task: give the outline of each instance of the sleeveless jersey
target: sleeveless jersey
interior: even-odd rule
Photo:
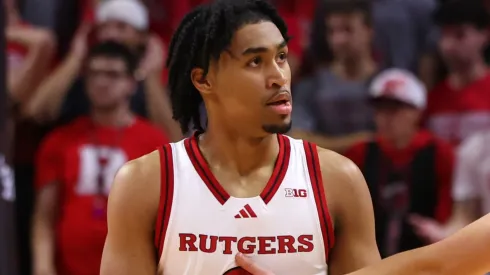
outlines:
[[[328,254],[334,243],[333,229],[327,205],[320,169],[316,145],[282,135],[277,135],[280,149],[273,173],[262,193],[258,197],[244,198],[231,197],[221,186],[212,173],[199,149],[197,135],[176,143],[168,144],[160,149],[161,163],[161,194],[159,210],[155,233],[155,245],[158,249],[159,261],[159,270],[165,275],[198,275],[249,274],[236,267],[234,257],[239,252],[248,255],[260,265],[277,274],[286,275],[314,275],[327,274]]]

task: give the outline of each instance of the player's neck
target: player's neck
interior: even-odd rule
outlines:
[[[460,70],[455,70],[449,74],[449,85],[455,89],[460,89],[475,81],[484,77],[488,73],[488,69],[484,62],[478,62],[473,65],[469,68]]]
[[[233,131],[227,131],[220,129],[215,129],[209,124],[206,133],[202,135],[199,143],[201,150],[208,162],[213,163],[221,167],[225,167],[229,170],[235,170],[239,175],[244,176],[261,167],[274,164],[279,151],[279,146],[276,135],[269,135],[263,138],[254,138],[244,137],[243,134]]]
[[[133,114],[126,108],[118,108],[111,110],[92,110],[90,116],[92,121],[97,125],[105,127],[116,127],[116,128],[128,126],[128,125],[132,124],[135,118]]]

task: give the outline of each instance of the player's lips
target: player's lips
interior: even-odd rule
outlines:
[[[284,92],[280,92],[274,96],[268,101],[267,101],[266,105],[270,108],[275,112],[279,114],[285,115],[289,115],[290,114],[292,110],[291,97],[289,92],[285,91]]]

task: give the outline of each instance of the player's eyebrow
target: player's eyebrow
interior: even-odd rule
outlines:
[[[252,48],[247,48],[246,50],[242,52],[242,55],[245,55],[254,54],[267,52],[269,49],[266,47],[250,47]],[[284,40],[276,46],[277,49],[281,49],[287,46],[287,41]]]

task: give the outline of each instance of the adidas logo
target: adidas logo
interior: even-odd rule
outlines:
[[[257,218],[257,216],[253,210],[250,206],[249,204],[246,204],[239,212],[235,217],[236,219],[247,218]]]

